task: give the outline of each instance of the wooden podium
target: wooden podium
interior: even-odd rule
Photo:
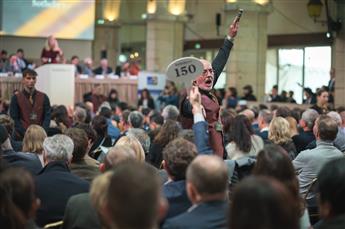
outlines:
[[[35,70],[38,74],[36,86],[37,89],[47,94],[49,98],[52,105],[54,104],[65,105],[66,107],[70,106],[74,106],[75,86],[75,66],[68,64],[47,64],[41,66]]]

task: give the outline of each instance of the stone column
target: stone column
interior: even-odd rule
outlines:
[[[341,1],[337,1],[337,10],[338,10],[337,14],[343,23],[341,31],[338,33],[335,39],[333,45],[332,50],[333,68],[334,66],[336,72],[335,89],[335,107],[344,106],[345,106],[345,23],[344,25],[345,19],[345,0],[339,0]]]
[[[95,63],[95,68],[99,63],[99,61],[101,57],[101,51],[104,50],[107,52],[107,57],[109,64],[109,66],[113,68],[113,70],[115,70],[120,52],[120,24],[119,24],[115,22],[105,22],[105,24],[95,26],[95,35],[92,47],[93,55],[93,59]]]
[[[109,66],[115,70],[120,52],[120,29],[121,27],[118,21],[120,10],[121,0],[114,1],[108,0],[100,0],[96,2],[96,21],[101,18],[102,24],[97,23],[95,26],[94,38],[92,46],[93,59],[95,63],[94,64],[95,68],[98,65],[101,57],[101,51],[107,51],[107,58],[109,62]]]
[[[234,3],[225,3],[225,26],[227,27],[231,24],[240,8],[245,9],[240,22],[240,27],[234,42],[234,46],[231,52],[229,60],[226,67],[227,77],[227,85],[236,87],[239,91],[240,96],[242,93],[242,87],[247,84],[252,85],[253,89],[258,101],[262,101],[265,93],[265,74],[266,62],[267,40],[267,21],[268,13],[271,12],[272,5],[269,3],[262,5],[249,1],[240,0]]]
[[[147,21],[147,27],[146,31],[147,35],[146,46],[146,67],[148,71],[152,71],[165,72],[167,65],[175,59],[182,57],[183,53],[184,29],[184,25],[186,21],[186,17],[184,15],[176,16],[169,13],[168,10],[167,4],[163,4],[161,1],[157,1],[157,8],[156,12],[152,14],[148,14]]]

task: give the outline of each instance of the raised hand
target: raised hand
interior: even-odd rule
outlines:
[[[239,21],[235,20],[238,18],[235,18],[231,25],[229,27],[228,31],[228,35],[232,38],[236,37],[239,26]]]

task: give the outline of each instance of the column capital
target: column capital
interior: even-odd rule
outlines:
[[[268,3],[264,5],[259,4],[251,1],[245,1],[241,2],[237,2],[231,3],[228,2],[224,4],[224,10],[225,12],[230,11],[234,11],[240,9],[244,9],[244,13],[247,11],[263,13],[267,13],[268,14],[272,12],[273,10],[273,6],[271,1]]]

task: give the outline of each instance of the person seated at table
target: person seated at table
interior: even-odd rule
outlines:
[[[63,52],[61,48],[60,48],[56,39],[53,35],[50,35],[47,39],[44,47],[41,54],[41,58],[42,64],[55,63],[62,63],[63,61]]]
[[[113,72],[112,68],[108,66],[108,61],[106,58],[102,58],[100,62],[100,66],[92,71],[96,75],[107,75]]]

